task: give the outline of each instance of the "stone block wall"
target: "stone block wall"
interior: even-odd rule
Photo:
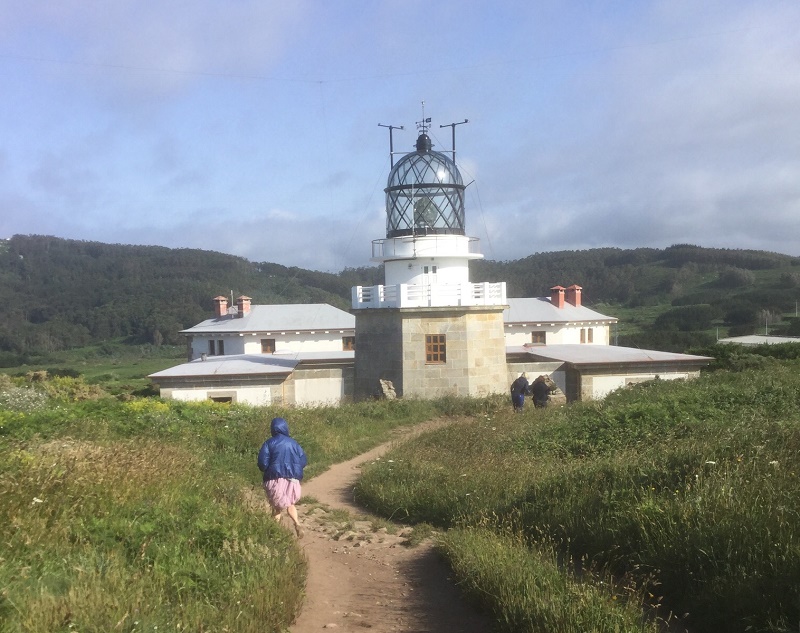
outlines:
[[[356,315],[356,365],[355,379],[356,399],[371,397],[378,388],[380,378],[392,381],[398,396],[428,398],[450,395],[459,396],[480,396],[505,392],[507,372],[503,323],[503,306],[451,308],[384,309],[360,311]],[[446,362],[439,364],[426,362],[426,335],[443,334],[446,338]]]

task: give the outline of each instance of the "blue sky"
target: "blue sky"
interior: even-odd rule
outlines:
[[[385,237],[384,188],[389,170],[389,132],[377,124],[405,126],[394,134],[395,151],[412,151],[423,100],[436,150],[451,150],[451,123],[470,119],[456,128],[456,158],[467,183],[467,234],[481,239],[481,250],[488,259],[509,260],[540,252],[612,246],[661,248],[677,243],[800,254],[800,8],[797,0],[600,2],[305,0],[160,1],[70,0],[24,3],[0,0],[0,235],[41,234],[75,239],[220,251],[256,261],[330,271],[370,264],[371,240]]]

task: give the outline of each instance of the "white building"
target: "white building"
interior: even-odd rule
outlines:
[[[482,396],[508,392],[509,383],[521,372],[550,375],[571,401],[603,397],[614,389],[643,380],[693,378],[710,358],[610,346],[610,327],[618,321],[582,305],[581,286],[553,286],[550,297],[507,298],[505,282],[470,283],[468,261],[482,258],[477,239],[465,235],[464,183],[453,159],[434,150],[427,132],[429,120],[423,118],[415,148],[393,164],[386,186],[386,237],[372,241],[372,261],[384,264],[385,284],[351,289],[351,314],[326,305],[250,305],[250,297],[240,297],[235,308],[229,309],[225,296],[215,297],[215,316],[185,331],[189,347],[188,362],[150,376],[159,386],[162,396],[188,400],[210,399],[257,404],[315,405],[379,396],[381,381],[390,381],[399,397]]]
[[[326,304],[264,305],[251,306],[250,298],[243,296],[238,299],[236,308],[229,308],[226,297],[219,296],[214,299],[216,316],[182,332],[187,336],[188,362],[150,375],[151,380],[159,385],[161,397],[190,401],[207,400],[244,403],[255,405],[279,404],[310,405],[337,404],[352,394],[353,352],[355,318],[351,314]]]
[[[296,352],[352,351],[355,333],[355,318],[350,314],[327,304],[264,305],[251,306],[251,298],[244,296],[238,297],[236,308],[229,308],[227,298],[223,296],[214,297],[215,316],[183,331],[187,337],[189,362],[195,358],[241,354],[268,354]]]
[[[571,344],[610,345],[611,326],[617,323],[618,319],[603,315],[582,305],[582,287],[575,285],[566,288],[558,286],[551,288],[551,297],[523,298],[511,298],[507,299],[508,307],[504,313],[505,333],[506,346]]]

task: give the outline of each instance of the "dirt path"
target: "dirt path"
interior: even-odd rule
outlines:
[[[455,586],[448,579],[448,568],[438,557],[429,542],[415,547],[404,546],[404,529],[390,535],[385,529],[374,532],[368,516],[353,501],[352,491],[360,471],[360,465],[380,457],[395,442],[389,442],[349,461],[337,465],[303,485],[303,495],[314,498],[320,503],[298,506],[305,535],[300,542],[309,563],[304,609],[291,629],[291,633],[311,633],[323,630],[356,631],[435,633],[491,633],[489,620],[464,602]],[[347,510],[351,515],[351,521],[335,521],[337,513],[331,514],[325,507],[331,510]],[[441,424],[432,422],[417,427],[402,439]]]

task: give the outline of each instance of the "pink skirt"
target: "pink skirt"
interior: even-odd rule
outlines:
[[[262,484],[271,507],[277,510],[283,510],[295,504],[301,496],[301,489],[300,482],[295,479],[290,479],[281,478],[273,480],[267,480]]]

